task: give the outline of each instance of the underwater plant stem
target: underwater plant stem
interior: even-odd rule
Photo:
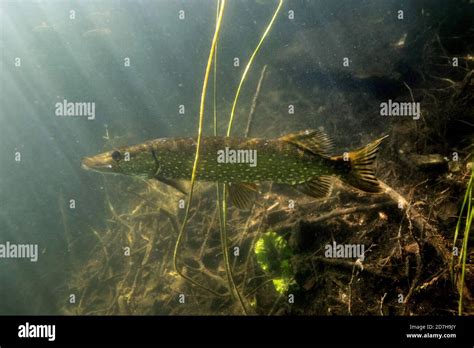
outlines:
[[[226,212],[227,208],[226,201],[226,185],[223,186],[222,195],[220,198],[219,189],[219,185],[217,185],[218,204],[221,208],[220,219],[221,224],[220,229],[222,246],[227,277],[231,293],[238,298],[240,304],[245,314],[248,313],[241,295],[236,286],[232,274],[232,269],[229,261],[228,248],[226,221]],[[262,44],[269,32],[278,14],[284,0],[280,0],[277,8],[271,20],[249,60],[246,66],[235,95],[231,111],[227,132],[227,136],[230,136],[234,118],[235,110],[242,86],[245,80],[252,63]]]
[[[206,247],[211,233],[212,228],[214,225],[216,218],[217,213],[218,215],[218,208],[217,206],[214,212],[215,213],[213,213],[206,232],[205,238],[202,245],[200,249],[199,255],[199,259],[202,259]]]
[[[218,41],[217,39],[214,53],[213,74],[213,126],[214,136],[217,136],[217,55]],[[219,17],[220,1],[220,0],[217,1],[216,14],[216,30]]]
[[[71,237],[67,222],[66,214],[64,210],[64,206],[66,203],[64,199],[63,193],[61,189],[58,201],[62,220],[62,222],[64,229],[64,234],[67,251],[67,261],[69,265],[70,266],[72,259],[76,259],[72,253],[73,251],[71,241]]]
[[[178,253],[180,245],[182,241],[187,224],[191,203],[192,203],[193,191],[196,178],[197,166],[199,160],[201,143],[203,126],[205,100],[208,82],[213,59],[221,26],[226,0],[222,0],[220,8],[215,31],[211,46],[207,64],[203,83],[199,113],[199,124],[197,140],[196,150],[192,173],[191,178],[191,182],[185,214],[176,242],[173,254],[173,263],[175,271],[183,278],[202,289],[206,290],[215,295],[221,296],[222,295],[200,284],[191,278],[185,275],[178,267]]]
[[[284,293],[280,293],[274,303],[272,307],[268,313],[267,316],[272,316],[277,307],[284,295]]]
[[[459,231],[460,225],[463,216],[464,208],[467,201],[466,218],[463,239],[461,253],[459,256],[459,262],[461,265],[461,276],[459,288],[458,315],[462,315],[463,311],[463,293],[465,278],[465,271],[466,267],[467,253],[468,241],[473,218],[474,216],[474,210],[472,204],[473,183],[474,171],[474,167],[473,165],[467,188],[463,203],[456,228],[454,243],[456,242],[457,236]]]
[[[464,198],[459,215],[455,230],[453,242],[453,249],[456,245],[456,243],[459,236],[459,231],[461,227],[462,218],[466,204],[469,200],[468,201],[468,196],[470,192],[470,188],[472,188],[472,182],[474,174],[474,165],[472,174],[468,183]],[[451,261],[451,265],[450,269],[451,273],[451,278],[453,282],[453,284],[455,283],[454,274],[454,252],[452,255]]]
[[[252,102],[251,107],[248,118],[246,129],[244,135],[244,137],[248,137],[252,123],[253,119],[253,115],[254,115],[257,103],[258,98],[260,93],[262,82],[264,78],[267,66],[268,65],[264,65],[263,69],[262,69],[255,93]]]
[[[261,46],[272,27],[273,24],[283,4],[283,0],[280,0],[276,10],[271,20],[263,34],[259,42],[251,56],[245,68],[241,79],[237,89],[231,111],[230,118],[227,131],[227,136],[230,136],[233,123],[234,119],[235,110],[238,100],[240,94],[241,88],[245,80],[253,61]]]
[[[467,249],[469,233],[473,218],[474,214],[474,210],[471,210],[471,213],[467,219],[466,224],[465,235],[463,241],[463,245],[461,263],[462,264],[461,269],[460,291],[459,299],[458,314],[462,316],[463,308],[463,290],[465,279],[465,274],[467,255]]]
[[[227,217],[226,210],[227,212],[226,197],[226,184],[223,185],[222,194],[221,192],[219,183],[216,184],[217,200],[217,204],[218,214],[220,229],[220,235],[221,245],[224,262],[229,290],[232,296],[238,300],[245,315],[249,315],[247,309],[239,291],[235,284],[232,272],[232,268],[230,264],[228,250],[228,240],[226,224],[227,224]]]
[[[91,230],[94,235],[99,241],[102,248],[104,254],[105,260],[104,274],[105,274],[109,266],[110,257],[109,256],[106,245],[103,240],[99,233],[94,229],[91,226]]]
[[[220,220],[221,224],[220,233],[223,254],[227,277],[230,289],[229,290],[238,300],[245,315],[249,314],[242,298],[242,297],[235,284],[232,272],[232,268],[230,264],[228,250],[228,241],[226,223],[227,225],[227,217],[226,210],[227,212],[226,195],[226,185],[224,183],[222,193],[222,205],[221,203],[222,211],[222,217]]]

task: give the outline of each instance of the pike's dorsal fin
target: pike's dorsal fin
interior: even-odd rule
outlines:
[[[157,177],[153,178],[161,182],[174,188],[180,192],[184,194],[187,194],[188,188],[185,181],[179,180],[170,179],[156,176]]]
[[[321,176],[319,177],[315,177],[308,181],[302,184],[295,185],[295,188],[299,191],[310,196],[317,198],[322,198],[327,196],[331,194],[333,183],[334,178],[330,176]]]
[[[258,190],[256,185],[251,183],[230,183],[228,185],[229,191],[229,195],[234,205],[240,209],[250,209],[254,203]]]
[[[283,136],[279,138],[279,140],[291,143],[303,149],[315,154],[325,157],[330,157],[333,146],[331,139],[321,130],[317,130],[307,130],[288,134]]]

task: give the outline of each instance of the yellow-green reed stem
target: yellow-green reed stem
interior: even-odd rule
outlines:
[[[461,285],[459,301],[458,312],[459,315],[462,315],[463,305],[463,288],[465,280],[465,271],[466,267],[467,251],[468,239],[469,233],[474,215],[474,210],[471,210],[471,214],[467,217],[468,221],[466,223],[466,228],[464,237],[463,242],[462,258],[461,279]]]
[[[461,210],[456,227],[453,247],[457,240],[461,223],[464,214],[464,209],[467,202],[466,217],[462,246],[461,252],[459,258],[458,265],[461,264],[461,273],[460,286],[458,287],[459,293],[458,310],[458,314],[462,316],[463,308],[463,290],[465,278],[465,273],[467,254],[468,243],[469,235],[474,215],[474,210],[472,204],[474,184],[474,165],[471,171],[471,175],[468,183],[467,188]],[[451,267],[451,272],[453,279],[453,267]]]
[[[242,297],[235,284],[232,272],[232,268],[230,263],[228,251],[228,245],[227,230],[226,226],[227,222],[227,217],[226,210],[227,212],[226,188],[226,184],[224,184],[222,194],[222,214],[220,230],[220,235],[222,246],[223,253],[226,272],[228,282],[231,288],[230,291],[238,300],[245,315],[249,314]]]
[[[217,100],[216,102],[217,90],[217,47],[218,43],[216,41],[216,48],[214,54],[214,60],[213,83],[213,110],[214,122],[213,126],[214,136],[217,136]],[[225,243],[223,242],[222,235],[223,229],[221,211],[221,203],[220,205],[221,200],[219,183],[216,183],[217,212],[218,214],[219,223],[221,235],[221,240],[224,258],[224,263],[226,258],[226,249],[224,246]],[[220,0],[218,0],[216,10],[216,26],[217,23],[220,5]],[[229,293],[233,294],[231,282],[230,283],[229,278],[227,275],[229,287]]]
[[[218,42],[216,42],[216,48],[214,53],[214,57],[213,86],[213,117],[214,115],[213,124],[213,132],[214,136],[217,136],[217,97],[217,50]],[[217,210],[219,222],[220,229],[222,230],[222,224],[221,211],[220,200],[221,202],[220,194],[219,183],[216,183]],[[216,10],[216,27],[218,21],[220,5],[220,0],[218,0]],[[228,290],[232,293],[230,289]]]
[[[217,55],[218,41],[216,41],[216,45],[214,53],[214,64],[213,69],[214,67],[213,76],[213,110],[214,136],[217,136],[217,100],[216,102],[217,96]],[[218,17],[219,19],[220,0],[217,1],[216,14],[216,26],[217,28]]]
[[[217,204],[217,208],[220,230],[220,235],[225,267],[228,271],[228,263],[227,240],[225,230],[221,213],[221,200],[219,183],[216,184]],[[214,129],[214,136],[217,136],[217,103],[216,99],[217,91],[217,48],[218,42],[216,42],[216,48],[214,54],[214,60],[213,83],[213,101]],[[226,271],[227,279],[229,288],[229,292],[233,295],[235,294],[233,289],[235,286],[232,275]],[[220,0],[217,1],[216,16],[216,24],[220,6]],[[244,312],[247,313],[243,304],[242,304]]]
[[[227,277],[228,277],[228,281],[231,287],[230,291],[237,297],[245,314],[247,314],[247,310],[239,291],[235,284],[232,274],[232,269],[230,265],[228,254],[227,227],[226,229],[227,222],[226,209],[227,211],[226,198],[226,185],[224,185],[222,191],[222,195],[220,198],[219,187],[217,193],[218,197],[218,201],[221,205],[221,213],[220,217],[221,225],[220,232],[221,230],[221,239]],[[235,95],[232,107],[226,136],[230,136],[233,124],[234,116],[236,107],[242,86],[246,78],[254,59],[266,37],[271,29],[274,22],[279,12],[284,0],[280,0],[276,10],[269,24],[263,34],[257,46],[251,56],[245,68]]]
[[[458,220],[456,226],[454,236],[453,245],[453,249],[456,245],[457,239],[458,239],[462,221],[462,218],[466,204],[468,201],[469,188],[472,184],[473,176],[471,172],[471,176],[469,181],[467,187],[464,198],[461,208]],[[454,252],[453,252],[451,260],[451,265],[450,269],[451,273],[451,279],[455,284],[454,271],[454,256],[455,256]],[[474,165],[473,167],[473,172],[474,170]]]
[[[200,104],[199,121],[198,133],[195,157],[192,172],[190,190],[187,203],[184,219],[180,229],[173,253],[173,262],[175,271],[182,277],[197,286],[212,293],[212,294],[220,296],[220,294],[200,284],[191,278],[182,273],[178,266],[178,259],[177,257],[180,245],[183,238],[186,227],[193,195],[193,191],[196,178],[197,168],[200,155],[200,151],[203,127],[204,113],[205,100],[208,82],[213,59],[214,56],[223,16],[226,0],[222,0],[217,20],[215,32],[212,42],[207,64],[203,84]]]
[[[247,314],[247,310],[239,293],[236,288],[231,271],[228,252],[228,244],[225,221],[222,216],[222,210],[221,208],[225,209],[225,199],[221,199],[220,187],[218,182],[216,186],[217,202],[217,206],[220,230],[220,236],[225,267],[229,291],[234,298],[236,293],[244,313]],[[213,94],[214,122],[214,136],[217,136],[217,100],[216,102],[217,86],[216,80],[217,78],[217,42],[216,47],[214,55],[214,66],[213,83],[214,87]],[[220,0],[218,0],[216,12],[217,12],[217,19],[219,11]]]
[[[234,118],[235,110],[242,86],[245,80],[252,63],[267,35],[271,29],[274,22],[278,14],[283,3],[283,0],[280,0],[277,8],[271,20],[261,38],[258,44],[250,58],[248,63],[244,70],[243,74],[237,89],[232,107],[231,112],[230,118],[227,131],[227,136],[230,136]]]
[[[216,99],[217,93],[217,47],[218,43],[216,41],[216,46],[214,58],[213,84],[214,86],[213,100],[214,122],[214,136],[217,136],[217,103]],[[217,208],[220,227],[222,223],[221,220],[220,195],[219,186],[217,182],[216,186],[217,200]],[[216,14],[216,26],[217,24],[218,17],[220,5],[220,0],[217,1]]]

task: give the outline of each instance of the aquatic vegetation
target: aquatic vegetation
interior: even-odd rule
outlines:
[[[457,254],[458,258],[457,266],[461,268],[461,273],[458,286],[459,295],[458,310],[459,315],[463,315],[463,303],[466,266],[466,262],[468,250],[468,242],[474,215],[473,195],[474,187],[474,163],[471,163],[471,171],[469,180],[467,186],[455,230],[453,245],[455,247],[461,230],[463,235],[461,251],[458,253],[453,252],[451,267],[451,277],[454,282],[457,283],[455,277],[458,278],[458,273],[454,274],[454,259]]]
[[[170,276],[174,275],[187,281],[197,287],[210,293],[217,298],[227,297],[229,294],[238,300],[243,311],[246,315],[247,311],[243,298],[234,282],[228,250],[227,226],[228,222],[227,211],[227,195],[225,186],[221,187],[217,186],[218,209],[216,213],[218,217],[222,253],[224,260],[225,273],[227,280],[228,293],[215,290],[195,279],[198,274],[193,276],[189,275],[189,256],[185,263],[186,267],[181,268],[179,261],[182,252],[180,247],[184,239],[191,211],[195,214],[199,207],[193,205],[193,194],[195,187],[200,156],[204,117],[204,111],[207,87],[212,66],[214,62],[214,91],[213,95],[214,107],[214,133],[217,134],[217,115],[216,102],[217,86],[216,81],[217,63],[212,60],[217,58],[217,44],[225,6],[225,0],[218,2],[215,33],[211,45],[202,88],[196,151],[193,157],[193,165],[191,177],[190,188],[186,190],[188,194],[185,211],[180,228],[176,228],[175,218],[170,218],[178,213],[168,212],[166,206],[155,202],[158,207],[155,215],[149,211],[142,213],[144,205],[140,203],[135,207],[130,207],[131,214],[124,220],[108,198],[108,205],[116,223],[126,228],[126,239],[129,250],[135,250],[137,241],[133,234],[139,233],[145,240],[151,241],[149,245],[157,242],[156,238],[151,238],[151,233],[156,233],[166,227],[160,222],[150,231],[144,224],[132,225],[126,220],[141,216],[150,220],[164,213],[169,221],[173,221],[172,225],[177,234],[176,242],[172,254],[174,272],[167,272]],[[106,308],[98,310],[102,313],[109,313],[118,305],[119,314],[128,314],[133,312],[134,297],[141,297],[136,281],[141,269],[133,271],[129,268],[129,272],[135,272],[135,279],[132,285],[126,285],[128,276],[119,283],[115,291],[118,295],[110,299],[109,304]],[[281,0],[271,20],[253,53],[245,69],[237,90],[229,122],[228,131],[230,132],[239,94],[255,57],[265,38],[270,30],[283,2]],[[193,257],[194,261],[201,265],[198,269],[204,274],[216,280],[220,278],[213,274],[202,261]],[[141,246],[139,250],[148,250],[140,264],[144,266],[149,263],[151,250],[147,247]],[[145,194],[138,195],[147,201],[155,201],[155,198],[145,198],[145,195],[153,194],[157,186],[148,184],[148,188],[154,187]],[[93,234],[100,239],[100,245],[104,246],[109,236],[108,231],[105,236],[101,236],[97,231],[93,230]],[[106,265],[112,263],[105,247],[103,248]],[[156,200],[156,202],[165,202],[175,199],[168,196]],[[164,258],[160,267],[161,273],[168,268]],[[83,166],[93,167],[93,160],[85,160]],[[203,254],[204,246],[207,241],[207,236],[204,242],[200,255]],[[122,155],[114,152],[112,157]],[[94,269],[95,262],[88,265]],[[104,272],[111,269],[105,266]],[[81,309],[78,313],[85,313]],[[131,287],[130,293],[126,292]],[[89,308],[84,311],[89,313]],[[97,272],[102,272],[100,268]],[[209,283],[209,279],[205,280]]]
[[[237,297],[244,313],[247,314],[246,306],[235,284],[233,277],[228,254],[227,229],[227,222],[226,185],[223,184],[222,195],[218,183],[216,189],[217,190],[218,212],[220,224],[220,232],[223,256],[230,292]],[[217,3],[217,7],[219,11],[219,15],[216,22],[216,32],[210,54],[203,89],[201,101],[200,117],[198,133],[198,145],[197,145],[193,171],[191,182],[191,192],[192,192],[193,183],[196,177],[195,174],[199,157],[199,147],[202,135],[203,121],[203,112],[205,100],[205,91],[207,84],[208,73],[212,59],[212,53],[216,59],[217,55],[216,49],[218,33],[226,0],[222,0]],[[232,124],[234,117],[235,108],[239,97],[241,88],[245,80],[253,60],[271,28],[276,17],[284,1],[280,0],[277,8],[268,26],[253,53],[245,69],[235,95],[228,126],[227,135],[229,136],[232,128]],[[215,61],[214,74],[214,134],[217,135],[216,93],[216,63]],[[182,231],[184,231],[187,221],[188,210],[182,225]],[[179,236],[175,249],[174,258],[176,261],[176,251],[179,245]],[[191,193],[187,204],[189,209],[191,200]],[[201,289],[204,286],[200,285]]]
[[[272,18],[269,23],[261,38],[253,52],[245,68],[235,94],[234,100],[232,106],[226,135],[230,136],[232,129],[236,107],[240,94],[241,90],[254,59],[258,52],[264,41],[271,29],[275,20],[277,17],[280,10],[284,1],[280,0]]]
[[[263,234],[257,241],[254,248],[254,251],[258,265],[272,278],[272,282],[277,292],[283,294],[287,292],[294,283],[294,273],[291,264],[291,258],[293,254],[285,239],[277,234],[276,232],[270,231]]]
[[[199,121],[197,141],[196,149],[191,178],[190,188],[187,202],[185,215],[180,228],[173,255],[173,260],[175,271],[182,277],[197,286],[217,295],[218,293],[200,284],[191,278],[183,274],[178,267],[178,255],[179,247],[187,225],[189,213],[192,201],[195,182],[200,152],[204,118],[204,111],[208,81],[213,59],[214,57],[221,24],[225,6],[225,0],[222,0],[218,14],[215,32],[213,38],[204,77],[199,112]]]
[[[285,74],[285,66],[275,66],[273,59],[268,62],[269,87],[259,94],[266,67],[262,70],[243,137],[248,135],[250,127],[269,138],[301,129],[301,124],[329,128],[337,144],[352,145],[369,142],[379,134],[391,133],[384,145],[378,169],[381,180],[381,195],[365,195],[335,183],[331,198],[315,199],[266,182],[261,185],[263,193],[251,209],[244,211],[235,208],[231,186],[199,182],[199,168],[206,156],[206,127],[204,116],[204,101],[208,84],[214,85],[207,102],[212,103],[213,135],[218,136],[218,122],[227,111],[218,102],[217,68],[217,51],[225,2],[218,2],[216,9],[216,26],[206,67],[200,106],[198,136],[199,146],[186,154],[193,176],[191,194],[187,197],[167,186],[137,178],[127,181],[104,182],[109,219],[105,228],[92,227],[85,233],[90,249],[89,261],[80,270],[71,285],[71,291],[80,295],[80,305],[71,313],[90,314],[251,314],[269,315],[300,314],[370,315],[439,313],[455,307],[455,301],[447,301],[443,308],[433,308],[428,305],[453,296],[453,288],[445,287],[451,253],[447,234],[454,229],[453,197],[459,196],[456,190],[465,179],[446,158],[445,153],[453,144],[429,144],[431,138],[438,139],[443,135],[431,133],[446,128],[425,121],[427,115],[439,122],[443,113],[440,105],[464,107],[469,98],[464,91],[458,99],[451,96],[469,87],[434,90],[418,88],[417,84],[400,83],[404,90],[395,89],[391,92],[414,103],[425,93],[434,102],[421,104],[419,122],[395,124],[390,132],[385,125],[363,130],[362,139],[352,139],[352,129],[363,129],[356,117],[348,117],[343,121],[331,116],[334,112],[355,112],[340,105],[359,105],[360,93],[354,90],[327,94],[325,85],[314,80],[315,89],[305,91]],[[231,107],[229,122],[222,135],[236,133],[232,127],[244,125],[234,116],[246,108],[237,104],[246,80],[250,77],[251,66],[281,6],[281,1],[243,72],[236,91],[225,97]],[[456,269],[460,296],[465,290],[464,309],[469,314],[470,265],[466,261],[472,251],[464,240]],[[365,247],[364,259],[327,257],[321,251],[333,243]],[[281,117],[281,104],[292,104],[309,116]],[[458,244],[466,222],[469,198],[465,199],[456,233]],[[74,251],[74,241],[64,219],[68,250]],[[107,136],[109,150],[116,150],[115,137]],[[288,304],[288,292],[297,296],[297,303]],[[348,74],[343,80],[372,78]],[[120,250],[128,247],[132,253],[125,259]],[[259,100],[257,117],[253,120],[257,96]],[[296,52],[284,61],[304,55]],[[406,45],[410,45],[411,35],[406,35]],[[357,112],[365,113],[367,104]],[[458,147],[463,155],[466,148]]]

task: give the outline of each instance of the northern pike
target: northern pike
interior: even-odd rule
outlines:
[[[271,182],[290,185],[302,192],[314,197],[324,197],[330,193],[333,181],[336,177],[356,188],[366,192],[379,192],[380,188],[374,170],[374,162],[380,145],[385,136],[374,141],[359,149],[335,156],[331,154],[332,142],[326,134],[319,130],[305,130],[273,139],[202,136],[200,154],[196,175],[196,180],[229,184],[229,197],[238,208],[245,208],[252,204],[257,188],[256,184],[263,182]],[[100,154],[82,159],[82,168],[102,172],[128,175],[157,180],[183,191],[180,182],[191,179],[197,144],[197,138],[160,138],[135,145],[122,147]]]

